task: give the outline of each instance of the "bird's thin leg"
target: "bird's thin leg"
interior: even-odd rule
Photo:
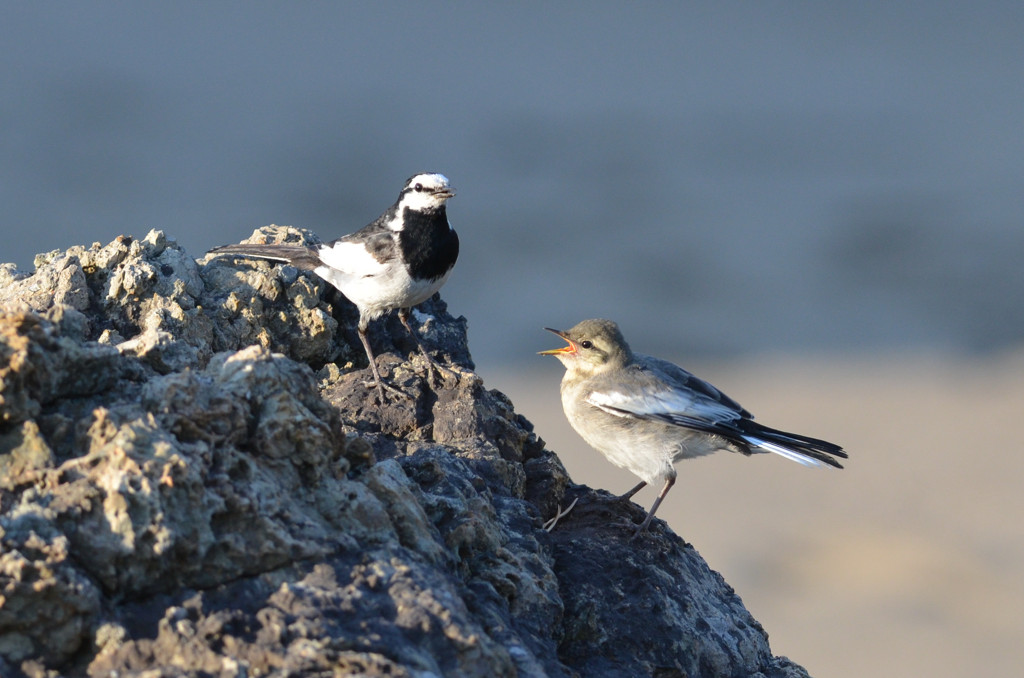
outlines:
[[[646,517],[634,534],[631,540],[637,538],[640,534],[646,530],[654,516],[660,504],[671,488],[677,477],[673,475],[667,478],[663,487]]]
[[[433,384],[435,377],[435,368],[440,371],[441,367],[427,352],[420,339],[409,323],[409,319],[411,312],[411,308],[401,308],[398,312],[399,319],[416,344],[420,353],[426,361],[428,374],[428,380]]]
[[[647,485],[647,481],[641,481],[639,484],[626,493],[615,498],[615,501],[625,502],[630,500],[633,496]]]
[[[375,357],[369,342],[366,332],[366,327],[361,324],[356,328],[367,356],[374,380],[374,384],[377,390],[381,405],[385,402],[384,391],[385,387],[400,395],[404,395],[400,390],[393,386],[382,381],[375,361]]]

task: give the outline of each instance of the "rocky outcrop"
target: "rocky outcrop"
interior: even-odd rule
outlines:
[[[437,296],[413,314],[421,335],[447,369],[430,385],[420,356],[394,319],[378,323],[371,335],[382,372],[407,395],[377,404],[354,328],[357,313],[343,297],[315,276],[263,262],[193,259],[160,232],[39,256],[31,276],[0,268],[0,676],[663,676],[805,676],[803,669],[771,654],[766,635],[729,586],[691,548],[661,524],[635,543],[620,522],[641,517],[641,509],[607,502],[608,495],[572,484],[559,461],[501,393],[485,388],[469,357],[465,320],[451,317]],[[263,241],[313,242],[297,229],[268,226],[253,235]],[[577,497],[577,507],[548,534],[541,523]]]

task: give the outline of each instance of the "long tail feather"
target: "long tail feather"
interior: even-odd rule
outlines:
[[[826,465],[842,468],[836,457],[847,458],[847,454],[839,445],[823,440],[773,429],[747,419],[743,438],[753,447],[782,456],[786,458],[808,466],[822,466]]]
[[[322,263],[315,249],[300,245],[271,245],[249,244],[234,244],[214,248],[209,251],[210,254],[219,255],[230,255],[285,262],[304,270],[313,270]]]

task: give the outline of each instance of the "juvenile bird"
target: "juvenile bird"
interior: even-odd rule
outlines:
[[[343,293],[359,310],[357,331],[366,353],[380,400],[384,399],[384,388],[366,332],[369,322],[394,309],[398,309],[399,318],[426,360],[429,377],[433,377],[434,362],[409,324],[410,308],[428,299],[445,284],[458,257],[460,239],[448,222],[445,203],[456,194],[443,174],[422,172],[408,179],[394,204],[370,224],[356,232],[317,246],[241,244],[222,246],[209,251],[216,255],[232,255],[286,262],[300,269],[314,272]]]
[[[627,500],[649,483],[661,483],[661,490],[646,517],[632,537],[644,532],[677,477],[674,462],[723,450],[748,454],[771,452],[805,465],[842,467],[835,457],[848,457],[841,447],[826,441],[773,429],[755,422],[749,412],[718,389],[672,363],[632,352],[615,322],[601,319],[585,320],[565,332],[545,327],[565,340],[568,346],[539,353],[557,357],[567,369],[561,383],[561,399],[567,420],[586,442],[616,465],[633,472],[642,482],[618,499]]]

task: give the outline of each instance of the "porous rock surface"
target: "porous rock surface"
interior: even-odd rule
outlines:
[[[437,296],[413,316],[426,343],[447,369],[430,385],[421,359],[395,318],[375,323],[371,336],[382,372],[407,395],[377,404],[356,334],[354,307],[320,279],[286,266],[226,258],[196,260],[155,230],[140,240],[123,236],[110,243],[41,254],[31,275],[0,265],[0,676],[23,676],[552,676],[806,676],[804,669],[771,653],[765,633],[729,586],[686,544],[657,520],[649,535],[630,543],[625,519],[640,520],[642,509],[607,502],[608,496],[571,483],[563,467],[503,394],[486,388],[472,370],[465,319],[451,317]],[[261,242],[316,242],[298,229],[267,226],[252,237]],[[548,534],[541,523],[576,497],[580,504]]]

